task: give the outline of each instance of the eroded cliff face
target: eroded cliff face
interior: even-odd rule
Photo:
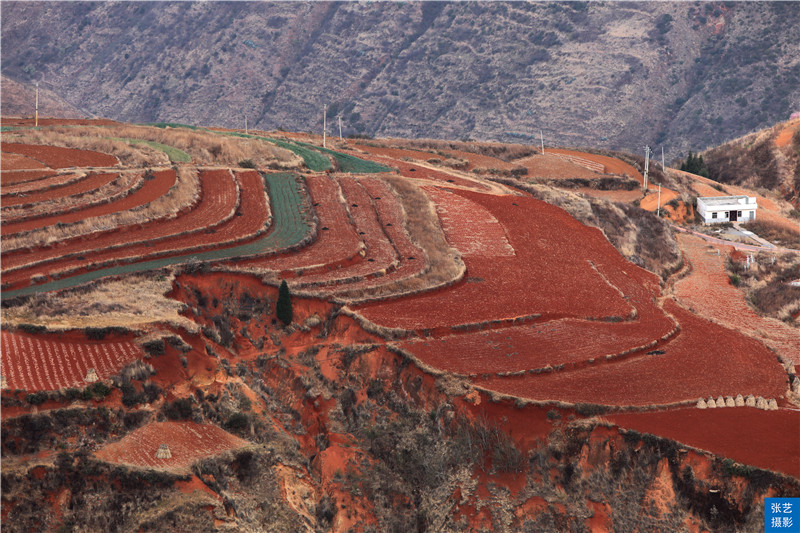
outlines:
[[[737,464],[659,437],[624,430],[584,411],[494,399],[452,378],[428,374],[327,302],[298,298],[294,300],[295,325],[285,329],[273,325],[270,312],[278,293],[251,276],[211,273],[179,275],[170,296],[187,304],[185,315],[203,328],[200,336],[175,329],[176,341],[148,360],[156,372],[150,378],[167,392],[165,399],[134,407],[126,406],[117,390],[102,400],[48,401],[31,413],[14,412],[3,424],[3,525],[10,530],[69,530],[338,531],[471,531],[483,528],[499,531],[760,530],[763,518],[763,497],[800,495],[798,480]],[[99,448],[153,421],[165,419],[213,424],[251,443],[198,461],[185,470],[146,470],[100,460]],[[11,393],[3,399],[5,414]]]
[[[800,95],[800,41],[795,30],[800,12],[790,3],[516,3],[208,3],[11,3],[5,5],[2,26],[4,76],[29,85],[36,81],[79,108],[98,115],[128,121],[170,121],[242,127],[247,115],[250,127],[319,131],[323,103],[329,103],[329,116],[342,115],[345,132],[385,136],[489,139],[532,142],[543,128],[548,144],[622,147],[639,152],[643,143],[665,143],[672,156],[713,145],[790,117]]]

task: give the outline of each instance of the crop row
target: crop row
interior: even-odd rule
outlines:
[[[91,239],[72,240],[55,248],[43,249],[33,256],[12,256],[6,261],[4,273],[8,282],[18,282],[34,272],[61,273],[82,268],[95,268],[113,261],[120,261],[130,258],[140,260],[158,253],[179,251],[194,243],[189,237],[201,231],[211,234],[214,229],[232,218],[239,204],[239,190],[230,172],[226,170],[201,171],[200,178],[202,194],[200,202],[189,212],[168,220],[131,228],[124,228],[122,233],[103,233]],[[205,235],[200,239],[207,240],[211,238]],[[121,234],[126,238],[120,239]]]
[[[33,145],[17,143],[10,143],[2,142],[2,151],[23,155],[40,162],[50,168],[57,169],[75,167],[113,167],[119,163],[116,157],[98,152],[77,149],[43,145]]]
[[[115,374],[126,364],[144,355],[141,349],[135,344],[129,341],[75,343],[37,337],[25,334],[18,334],[2,331],[2,373],[6,378],[9,388],[31,391],[48,390],[84,385],[88,370],[93,367],[100,379],[105,379]]]
[[[87,178],[88,174],[83,172],[65,172],[55,175],[50,175],[44,178],[20,183],[8,186],[3,185],[1,193],[3,198],[3,205],[15,205],[29,201],[33,194],[40,193],[47,190],[55,189],[72,184],[83,179]]]
[[[148,203],[166,194],[175,183],[176,177],[175,170],[155,172],[150,179],[144,179],[140,187],[126,190],[127,195],[117,198],[110,202],[91,206],[81,210],[47,217],[38,218],[30,221],[10,224],[1,226],[3,236],[53,225],[70,223],[128,210]]]
[[[4,221],[21,222],[49,216],[64,215],[94,206],[112,202],[129,194],[145,182],[141,175],[126,173],[120,174],[103,173],[99,174],[91,174],[85,179],[62,188],[29,194],[25,197],[16,197],[3,202],[2,215]]]
[[[151,260],[125,264],[78,274],[33,286],[3,292],[3,297],[8,298],[67,288],[108,276],[113,276],[162,268],[166,266],[196,261],[207,262],[272,253],[301,245],[310,238],[311,225],[299,184],[292,174],[281,173],[265,175],[273,203],[274,219],[270,227],[271,231],[265,234],[270,218],[262,178],[256,171],[238,173],[244,190],[251,191],[242,195],[242,217],[235,217],[224,229],[217,232],[217,237],[224,233],[228,246],[219,246],[219,239],[215,248],[183,255],[173,255]]]

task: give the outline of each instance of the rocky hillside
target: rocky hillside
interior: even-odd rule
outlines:
[[[529,141],[542,129],[549,144],[624,147],[638,152],[644,143],[665,144],[671,156],[717,144],[787,118],[797,108],[800,90],[800,11],[791,3],[438,3],[114,3],[9,3],[2,7],[3,75],[27,85],[37,80],[73,105],[101,116],[137,122],[158,120],[243,126],[246,114],[251,127],[317,131],[321,126],[322,103],[328,102],[330,115],[342,114],[345,132],[380,136],[466,138]],[[3,107],[7,105],[4,80]]]

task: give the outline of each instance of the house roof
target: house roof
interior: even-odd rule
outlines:
[[[698,198],[698,201],[701,201],[707,206],[740,205],[744,205],[739,203],[739,200],[744,199],[744,204],[747,205],[756,206],[755,201],[748,203],[748,199],[756,200],[755,198],[744,195],[740,195],[736,196],[703,197]]]

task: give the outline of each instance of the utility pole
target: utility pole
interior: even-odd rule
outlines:
[[[325,149],[326,145],[326,124],[327,108],[327,104],[324,104],[323,109],[323,146]]]
[[[39,88],[39,83],[37,80],[36,84],[35,99],[35,127],[38,127],[38,110]]]
[[[666,176],[666,169],[664,161],[664,150],[663,145],[661,149],[662,153],[662,158],[661,156],[662,162],[662,170]]]
[[[541,155],[544,155],[545,153],[544,148],[543,137],[543,133],[541,129],[540,130],[541,148]]]
[[[658,186],[658,192],[657,211],[657,217],[661,218],[660,217],[660,205],[661,187],[661,183],[659,183]]]
[[[340,142],[342,139],[342,126],[341,115],[337,115],[338,120],[339,132]]]
[[[644,169],[643,184],[645,192],[647,191],[648,183],[649,162],[650,150],[649,146],[645,146],[646,154],[645,165]]]

